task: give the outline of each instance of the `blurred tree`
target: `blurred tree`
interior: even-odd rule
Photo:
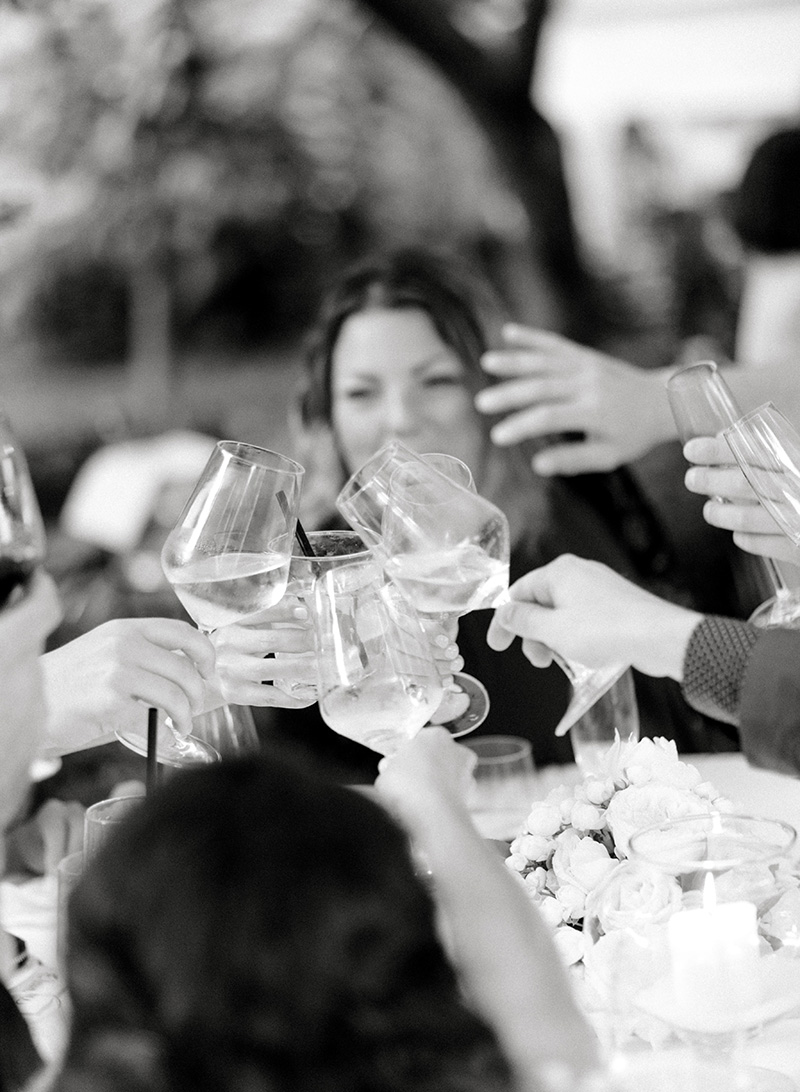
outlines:
[[[459,93],[483,130],[509,186],[519,197],[528,219],[532,262],[542,265],[554,288],[566,333],[580,340],[594,342],[608,318],[600,306],[599,286],[583,261],[572,215],[558,139],[551,125],[535,106],[531,90],[541,29],[550,8],[550,0],[360,0],[363,5],[376,14],[431,61]]]

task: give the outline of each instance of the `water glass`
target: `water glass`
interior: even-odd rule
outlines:
[[[103,847],[114,832],[142,802],[145,798],[142,794],[132,796],[114,797],[99,801],[87,809],[84,820],[84,860],[87,865],[98,851]]]
[[[483,837],[495,840],[510,841],[516,836],[529,812],[535,795],[535,772],[530,741],[517,736],[499,735],[474,738],[462,744],[474,752],[477,760],[473,773],[473,788],[469,804],[473,822]]]
[[[576,763],[584,775],[599,772],[602,768],[607,752],[617,739],[636,741],[639,737],[639,718],[632,673],[629,667],[619,678],[581,717],[570,729],[570,738]]]

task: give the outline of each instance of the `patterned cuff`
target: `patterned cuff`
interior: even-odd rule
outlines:
[[[685,656],[682,689],[686,700],[701,713],[734,724],[738,724],[741,687],[749,655],[759,636],[759,630],[748,622],[715,616],[705,616],[690,636]]]

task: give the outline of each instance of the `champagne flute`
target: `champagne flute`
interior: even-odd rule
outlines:
[[[422,465],[430,467],[454,486],[477,496],[473,477],[470,470],[461,460],[443,453],[416,454],[398,441],[389,441],[351,476],[337,497],[337,508],[347,521],[376,552],[385,561],[386,552],[383,546],[383,519],[390,495],[390,484],[395,471],[406,465]],[[486,719],[490,704],[488,692],[480,681],[465,672],[458,672],[453,675],[454,685],[444,695],[442,703],[434,716],[434,722],[448,730],[455,738],[473,731]],[[442,619],[453,612],[424,612],[416,605],[419,613]]]
[[[800,546],[800,435],[781,412],[770,401],[742,416],[723,431],[723,435],[736,461],[759,500],[783,532],[795,545]],[[758,608],[751,620],[761,625],[781,625],[800,628],[800,606],[797,593],[787,592],[777,595],[777,605],[766,618],[757,617],[764,608]]]
[[[440,702],[444,691],[430,646],[416,612],[394,585],[387,581],[374,557],[362,562],[356,560],[336,568],[327,568],[314,582],[314,630],[317,667],[319,711],[326,724],[339,733],[387,756],[422,729]]]
[[[11,605],[22,595],[36,567],[44,561],[46,548],[45,530],[24,454],[5,415],[0,414],[0,606]]]
[[[683,444],[696,437],[715,436],[736,423],[742,416],[742,411],[714,361],[703,361],[678,369],[667,382],[667,395],[680,439]],[[773,596],[755,610],[749,621],[764,626],[772,624],[791,624],[800,614],[800,602],[796,593],[789,589],[776,561],[766,558],[753,558],[753,562],[761,567],[774,592]]]
[[[220,626],[241,619],[275,604],[285,592],[304,467],[276,452],[231,440],[218,442],[176,524],[164,543],[161,557],[163,570],[175,593],[200,630],[208,635]],[[215,739],[215,748],[193,734],[185,739],[159,737],[159,761],[192,761],[185,748],[215,756],[221,742],[224,750],[237,751],[239,741]],[[140,738],[127,733],[118,737],[133,749],[139,750]]]

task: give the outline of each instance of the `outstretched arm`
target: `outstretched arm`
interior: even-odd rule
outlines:
[[[486,639],[494,650],[506,649],[516,635],[521,637],[523,650],[534,665],[542,667],[551,662],[554,651],[565,659],[596,668],[627,662],[648,675],[672,677],[680,682],[683,674],[683,663],[690,636],[703,616],[657,597],[624,578],[603,564],[565,554],[547,565],[528,573],[509,588],[510,602],[496,610]]]
[[[444,729],[424,729],[393,756],[382,761],[376,789],[413,836],[433,874],[437,901],[443,913],[454,959],[472,1000],[496,1032],[508,1056],[530,1088],[546,1072],[586,1073],[598,1062],[593,1034],[576,1005],[564,970],[547,929],[519,883],[490,844],[483,840],[475,829],[465,803],[474,761],[471,751],[456,744]]]

